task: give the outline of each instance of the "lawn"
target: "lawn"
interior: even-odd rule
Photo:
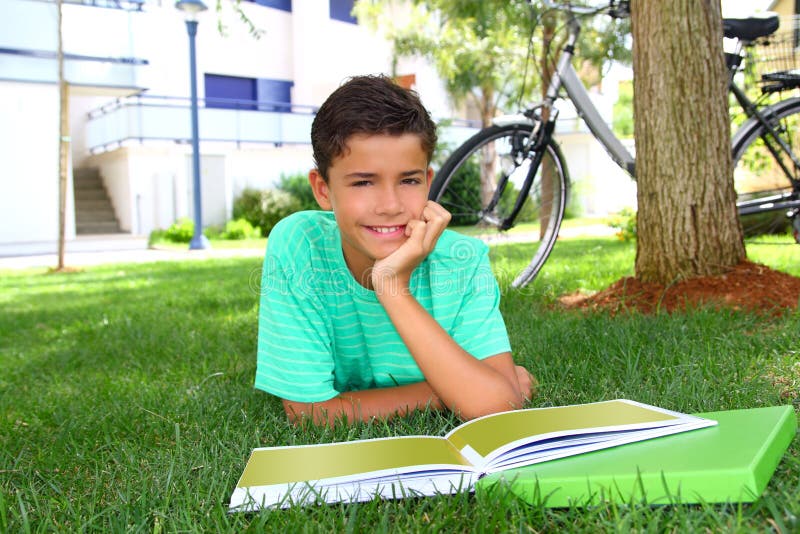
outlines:
[[[548,509],[486,494],[450,496],[304,508],[250,514],[227,514],[227,501],[252,447],[312,443],[421,433],[442,434],[458,423],[452,416],[422,412],[408,419],[332,428],[291,427],[285,420],[279,401],[253,389],[260,260],[250,258],[92,267],[74,274],[46,274],[41,270],[0,272],[0,532],[79,531],[357,531],[369,529],[399,531],[646,531],[797,531],[800,527],[800,448],[795,440],[761,499],[754,504],[650,506],[612,503],[587,509]],[[560,240],[539,278],[524,291],[509,290],[508,283],[527,258],[525,245],[506,245],[491,252],[504,295],[502,306],[517,360],[530,368],[541,382],[540,393],[531,406],[561,405],[624,397],[685,412],[708,411],[798,403],[800,379],[800,311],[774,317],[705,309],[651,316],[563,311],[554,303],[557,295],[576,290],[595,291],[632,272],[634,246],[611,238]],[[750,243],[750,258],[800,276],[800,246]]]

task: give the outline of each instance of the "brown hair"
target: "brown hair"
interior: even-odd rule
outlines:
[[[347,140],[352,136],[358,134],[376,135],[381,134],[396,135],[417,134],[430,163],[437,140],[436,126],[415,92],[398,86],[391,78],[384,76],[358,76],[350,79],[331,94],[319,109],[312,124],[311,135],[314,163],[323,180],[328,181],[328,170],[333,160],[344,153]]]

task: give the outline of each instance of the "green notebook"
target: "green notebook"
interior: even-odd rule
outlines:
[[[491,491],[501,485],[526,501],[550,507],[586,506],[608,501],[623,503],[632,501],[656,504],[714,502],[752,502],[760,496],[796,433],[797,418],[791,406],[772,407],[696,414],[719,422],[717,426],[599,451],[493,474],[478,481],[475,491]]]

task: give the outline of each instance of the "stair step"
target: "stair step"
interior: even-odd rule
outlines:
[[[95,167],[91,167],[87,168],[79,168],[73,169],[73,180],[78,180],[86,178],[94,179],[95,178],[99,179],[100,175],[99,169]]]
[[[73,186],[75,190],[101,190],[105,191],[103,184],[99,181],[95,182],[83,181],[78,182],[74,182]]]
[[[113,212],[107,211],[101,212],[76,212],[76,217],[75,219],[76,223],[112,222],[112,223],[116,224],[117,220]]]
[[[75,189],[74,193],[76,200],[104,200],[108,201],[108,197],[104,189]]]
[[[110,222],[78,223],[76,221],[76,234],[80,235],[93,234],[106,234],[121,233],[119,226],[116,222]]]
[[[75,215],[76,233],[80,235],[95,234],[116,234],[121,232],[117,218],[102,180],[99,169],[95,168],[73,169],[73,190],[75,202]]]
[[[107,209],[113,211],[112,207],[107,198],[100,199],[80,198],[76,196],[75,201],[76,210],[85,211],[103,210]]]

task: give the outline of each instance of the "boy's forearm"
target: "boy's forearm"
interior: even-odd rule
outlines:
[[[313,419],[315,424],[328,424],[333,425],[336,420],[344,416],[348,422],[364,421],[374,417],[383,418],[390,418],[398,414],[405,415],[415,410],[421,410],[427,408],[438,410],[444,407],[429,384],[424,382],[392,387],[347,392],[327,401],[315,403],[301,403],[284,400],[284,409],[292,422],[298,422],[304,417]]]
[[[448,408],[468,419],[484,415],[518,408],[523,404],[524,399],[513,371],[513,362],[510,368],[510,377],[463,350],[408,291],[380,291],[376,288],[380,300],[401,337],[435,393]]]

